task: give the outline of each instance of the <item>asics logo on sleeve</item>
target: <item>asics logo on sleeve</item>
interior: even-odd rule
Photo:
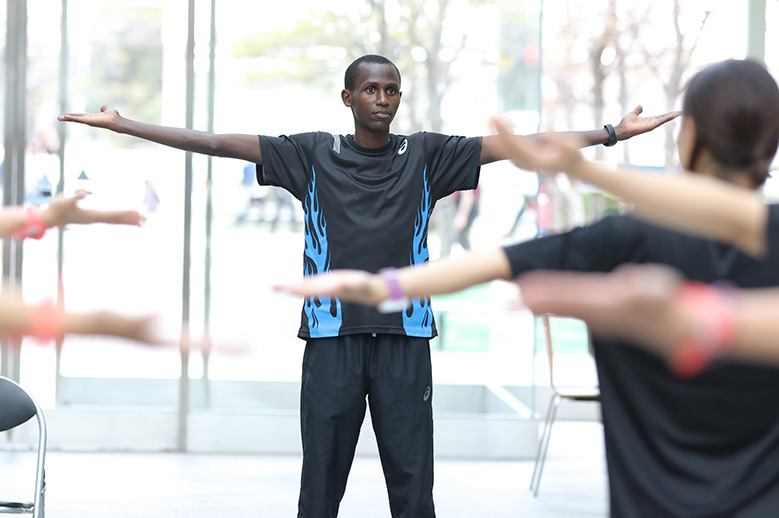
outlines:
[[[402,155],[406,152],[408,144],[408,140],[406,139],[404,139],[404,140],[397,152],[398,155]]]

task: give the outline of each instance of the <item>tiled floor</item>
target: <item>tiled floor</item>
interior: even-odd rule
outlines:
[[[46,464],[47,482],[46,513],[50,518],[128,517],[184,517],[188,518],[238,516],[269,518],[295,518],[300,461],[297,457],[125,452],[77,452],[49,451]],[[437,459],[435,486],[437,514],[440,518],[507,518],[606,518],[608,505],[601,425],[594,423],[558,422],[555,426],[539,495],[534,499],[528,489],[534,461],[481,461]],[[355,461],[339,518],[390,517],[380,464],[375,457],[358,457]],[[0,451],[0,498],[30,498],[34,469],[32,452]]]

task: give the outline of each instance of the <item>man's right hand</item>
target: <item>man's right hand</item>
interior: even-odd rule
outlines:
[[[57,120],[68,122],[77,122],[91,126],[109,129],[115,129],[117,122],[121,117],[117,110],[104,105],[100,107],[100,112],[94,114],[72,113],[67,113],[59,116]]]

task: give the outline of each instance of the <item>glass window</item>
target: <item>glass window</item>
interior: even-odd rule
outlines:
[[[732,2],[667,0],[650,2],[632,1],[544,0],[542,59],[543,67],[541,124],[545,129],[566,130],[583,130],[602,127],[606,123],[615,124],[638,105],[643,106],[645,116],[678,110],[686,83],[693,74],[709,63],[730,58],[742,58],[746,55],[747,3]],[[558,175],[544,180],[544,191],[537,201],[539,214],[553,231],[560,231],[601,217],[609,211],[620,210],[615,201],[604,198],[600,191]],[[672,172],[678,168],[675,142],[676,120],[656,130],[610,148],[595,146],[584,150],[586,157],[612,164],[629,164],[662,174],[668,167]],[[541,381],[546,375],[545,355],[541,354],[535,378]],[[586,336],[579,332],[574,342],[586,342]]]
[[[775,0],[767,0],[766,5],[766,11],[765,22],[766,20],[765,43],[766,63],[770,70],[775,74],[779,67],[779,50],[776,45],[779,43],[779,36],[776,31],[777,21],[777,15],[779,15],[779,1]]]
[[[298,2],[297,9],[262,17],[263,6],[257,6],[257,16],[248,16],[245,2],[219,1],[217,15],[216,131],[277,135],[318,130],[346,134],[354,130],[351,115],[340,99],[345,69],[352,60],[365,53],[384,53],[396,63],[402,75],[403,101],[392,130],[397,134],[425,130],[473,136],[489,133],[487,118],[503,108],[529,114],[537,130],[539,34],[538,7],[520,9],[511,5],[455,1],[442,13],[426,2],[385,2],[383,11],[362,2]],[[284,191],[256,186],[253,166],[223,159],[214,159],[214,207],[211,327],[215,348],[208,374],[215,380],[259,380],[299,381],[303,342],[297,338],[302,301],[272,293],[270,286],[280,280],[298,279],[302,274],[302,210]],[[514,294],[512,286],[498,283],[435,301],[444,337],[433,342],[437,380],[441,383],[481,383],[498,378],[513,383],[528,383],[527,360],[532,352],[532,338],[527,344],[509,332],[519,319],[532,331],[532,321],[521,314],[503,312],[504,302]],[[535,192],[536,182],[503,163],[482,174],[479,211],[469,231],[473,248],[498,246],[523,206],[525,196]],[[431,230],[429,245],[433,258],[464,251],[442,215]],[[249,343],[248,357],[219,353],[219,344]],[[519,94],[510,85],[520,77],[525,83]],[[510,59],[506,53],[519,48],[523,59]],[[531,225],[528,212],[520,227]],[[514,27],[504,22],[510,14]]]
[[[84,188],[91,193],[83,205],[98,208],[135,208],[148,217],[143,229],[96,226],[67,229],[63,237],[63,277],[58,279],[56,235],[24,245],[24,293],[29,302],[55,298],[60,279],[67,309],[78,312],[105,309],[131,314],[157,313],[170,348],[149,348],[117,339],[67,337],[61,352],[24,341],[24,373],[60,402],[176,406],[178,380],[183,371],[178,346],[185,307],[193,346],[186,372],[194,380],[212,380],[215,391],[192,391],[194,407],[257,406],[249,392],[216,389],[267,382],[295,384],[300,378],[303,341],[296,337],[302,301],[272,292],[272,284],[302,277],[303,228],[301,204],[279,188],[257,186],[254,165],[223,158],[192,157],[191,212],[187,220],[186,155],[181,151],[84,125],[58,123],[60,89],[66,86],[67,112],[97,112],[103,104],[134,120],[177,127],[186,126],[187,3],[174,0],[68,1],[68,51],[66,72],[60,69],[60,13],[29,0],[26,189],[32,203],[44,203],[62,179],[65,195]],[[423,130],[472,136],[491,133],[485,121],[496,112],[506,113],[520,134],[546,130],[585,130],[614,124],[640,103],[649,115],[677,109],[686,80],[707,62],[745,55],[746,7],[736,2],[546,0],[542,2],[480,2],[453,0],[441,11],[436,2],[299,0],[283,11],[261,2],[219,0],[215,17],[214,76],[211,72],[211,2],[196,1],[194,63],[194,129],[207,131],[277,135],[320,130],[348,135],[354,128],[350,112],[340,100],[345,67],[366,52],[387,55],[402,71],[403,102],[392,130],[400,134]],[[484,166],[478,192],[439,201],[428,241],[432,260],[530,239],[540,232],[562,229],[600,217],[617,206],[593,188],[522,172],[507,162]],[[434,300],[441,335],[432,342],[436,383],[510,386],[532,408],[528,388],[546,375],[534,367],[535,321],[528,312],[503,309],[517,297],[512,283],[495,282]],[[653,168],[675,167],[674,123],[615,147],[593,146],[585,152],[593,159]],[[767,62],[777,68],[770,22],[779,2],[768,0]],[[475,203],[464,227],[455,225],[457,209]],[[185,253],[185,228],[191,228],[191,248]],[[64,152],[56,131],[65,126]]]
[[[66,308],[73,311],[111,310],[127,314],[158,314],[165,335],[171,342],[171,348],[146,348],[123,340],[104,337],[67,337],[62,350],[58,398],[60,402],[175,405],[175,390],[120,390],[111,383],[111,379],[167,380],[173,389],[182,367],[176,345],[181,330],[184,199],[184,153],[122,135],[77,124],[66,123],[68,138],[65,156],[65,194],[84,188],[90,193],[81,205],[103,209],[137,209],[147,216],[143,228],[96,225],[65,231],[63,281]],[[186,3],[177,2],[95,2],[69,1],[69,93],[66,111],[94,113],[104,104],[133,119],[149,123],[184,126]],[[79,389],[90,383],[91,390]]]
[[[4,56],[6,55],[7,25],[6,20],[7,8],[5,0],[0,0],[0,53]],[[0,194],[4,195],[4,177],[6,176],[5,151],[5,123],[0,126]],[[0,80],[3,86],[0,95],[0,110],[1,120],[5,121],[6,117],[5,108],[5,96],[7,85],[7,80],[6,67],[0,68]],[[8,360],[6,357],[7,349],[0,346],[0,372],[7,372]],[[5,271],[3,267],[5,259],[4,254],[0,254],[0,271]]]
[[[23,181],[24,185],[24,205],[46,206],[55,190],[60,178],[59,138],[56,127],[59,93],[59,41],[49,35],[59,35],[60,13],[59,8],[42,8],[42,2],[30,1],[27,6],[27,54],[25,135],[17,135],[25,141]],[[57,300],[57,241],[56,232],[50,231],[46,238],[39,241],[25,240],[23,247],[22,280],[24,300],[29,303],[38,303],[47,300],[53,302]],[[44,347],[29,338],[22,341],[21,378],[40,394],[41,403],[51,404],[53,396],[53,384],[55,369],[55,348],[49,344]]]

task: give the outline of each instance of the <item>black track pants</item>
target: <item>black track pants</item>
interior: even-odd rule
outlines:
[[[335,518],[344,493],[366,407],[367,397],[389,497],[392,518],[435,518],[432,495],[433,479],[433,447],[432,380],[429,343],[428,339],[391,335],[360,334],[341,337],[308,340],[304,354],[301,390],[301,430],[303,450],[303,462],[298,518]]]

